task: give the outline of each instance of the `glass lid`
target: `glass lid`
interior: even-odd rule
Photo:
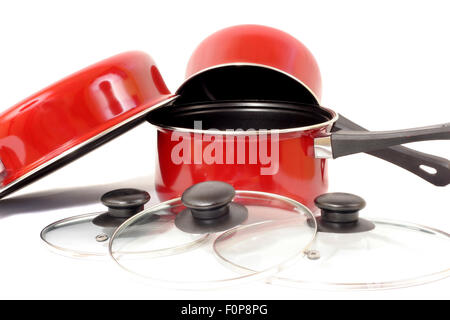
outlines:
[[[359,218],[358,211],[365,206],[364,200],[354,195],[341,193],[329,193],[316,198],[316,204],[323,212],[317,220],[318,233],[312,245],[301,259],[268,280],[269,283],[317,289],[347,289],[370,290],[404,287],[421,284],[448,277],[450,273],[450,239],[447,233],[426,227],[408,223],[380,220],[369,221]],[[239,244],[244,237],[229,231],[216,238],[215,247],[219,256],[225,264],[234,269],[240,269],[246,272],[263,270],[260,266],[233,249],[233,244]],[[292,233],[284,233],[285,239],[291,237]],[[277,255],[276,247],[272,252],[265,253]]]
[[[155,285],[183,289],[203,289],[244,283],[251,280],[264,279],[278,272],[299,258],[312,242],[316,233],[316,225],[315,218],[307,208],[294,200],[276,195],[262,192],[236,191],[228,184],[216,181],[209,181],[189,187],[180,198],[174,199],[145,210],[129,219],[116,230],[110,241],[109,248],[111,257],[124,269]],[[254,269],[230,268],[230,264],[217,257],[218,239],[224,231],[229,235],[240,238],[240,243],[230,242],[229,250],[237,253],[245,261],[250,261]],[[287,239],[283,236],[288,231],[292,236]]]
[[[290,285],[310,286],[320,288],[352,289],[369,290],[405,287],[422,284],[448,277],[450,273],[450,239],[448,234],[422,226],[392,221],[374,220],[375,229],[363,233],[347,234],[319,233],[313,246],[314,256],[310,258],[306,257],[291,268],[280,273],[272,282]]]
[[[102,203],[107,207],[107,211],[76,216],[57,221],[44,228],[41,232],[41,238],[49,247],[52,251],[60,254],[75,257],[99,257],[108,255],[108,243],[111,236],[117,227],[124,222],[131,216],[143,210],[145,205],[150,199],[150,195],[145,191],[128,188],[113,190],[103,195],[101,199]]]

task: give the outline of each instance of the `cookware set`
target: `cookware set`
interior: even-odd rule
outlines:
[[[398,222],[368,221],[358,216],[366,203],[359,196],[343,193],[328,193],[327,159],[364,152],[403,168],[437,186],[446,186],[450,181],[450,162],[446,159],[412,150],[401,145],[412,142],[450,139],[450,124],[446,123],[419,128],[371,132],[321,104],[321,76],[317,63],[309,50],[295,38],[281,31],[264,26],[244,25],[225,29],[211,35],[199,45],[189,60],[185,81],[174,94],[168,90],[154,61],[145,53],[129,52],[107,59],[70,76],[32,96],[0,114],[0,199],[76,159],[145,121],[157,127],[157,149],[155,189],[161,203],[151,207],[145,206],[151,197],[146,191],[130,188],[110,191],[100,199],[106,208],[104,212],[78,216],[55,222],[42,230],[41,239],[60,253],[81,257],[101,257],[109,254],[123,268],[155,284],[187,288],[206,288],[257,279],[288,285],[364,289],[408,286],[442,278],[449,274],[449,255],[433,255],[433,249],[448,253],[449,235],[430,228]],[[428,261],[425,268],[410,268],[407,274],[400,273],[403,262],[414,265],[419,258]],[[374,268],[374,259],[396,266],[383,273]],[[350,263],[358,272],[346,272]],[[183,269],[174,261],[184,258]]]

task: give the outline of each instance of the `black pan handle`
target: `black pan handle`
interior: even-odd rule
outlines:
[[[402,146],[394,146],[384,149],[366,152],[371,155],[389,162],[411,172],[425,180],[436,186],[447,186],[450,182],[450,161],[447,159],[421,152]],[[367,129],[353,122],[340,114],[338,120],[334,125],[332,131],[334,132],[339,130],[368,131]]]
[[[425,127],[401,130],[372,132],[350,131],[343,130],[333,133],[330,137],[333,158],[336,158],[361,152],[366,152],[384,149],[392,146],[421,141],[436,140],[450,140],[450,123],[436,125]]]
[[[389,131],[370,132],[352,131],[342,130],[325,137],[316,138],[314,144],[315,156],[318,158],[336,158],[361,152],[367,152],[384,149],[392,146],[421,141],[436,140],[446,140],[450,139],[450,123],[436,125],[425,127],[409,129]]]

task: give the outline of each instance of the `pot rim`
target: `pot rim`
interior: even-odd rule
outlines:
[[[201,130],[197,129],[185,128],[165,125],[159,124],[155,124],[150,121],[150,123],[156,127],[160,131],[172,131],[184,133],[189,133],[211,135],[241,136],[260,135],[261,133],[280,134],[290,133],[301,132],[323,128],[325,128],[335,123],[339,119],[339,114],[331,109],[319,105],[314,107],[316,107],[326,111],[332,116],[330,120],[316,124],[307,126],[291,128],[283,129],[270,129],[248,130],[236,131],[233,129],[220,130],[202,129]],[[288,102],[283,102],[286,104],[291,104]],[[199,103],[198,105],[206,104],[204,103]]]
[[[304,87],[314,98],[318,105],[320,105],[320,100],[314,92],[302,81],[291,74],[287,73],[287,72],[277,68],[270,66],[261,64],[245,62],[234,62],[230,63],[227,63],[215,65],[201,70],[191,75],[183,81],[183,83],[177,88],[176,94],[178,94],[181,89],[190,81],[194,78],[202,74],[212,70],[217,69],[233,66],[247,66],[263,68],[278,72],[290,78],[298,83]]]

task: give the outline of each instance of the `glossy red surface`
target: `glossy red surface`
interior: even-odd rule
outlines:
[[[321,96],[321,77],[318,65],[310,51],[298,40],[285,32],[265,26],[255,25],[238,25],[221,30],[213,34],[204,40],[196,49],[189,60],[186,73],[186,77],[188,78],[207,69],[217,67],[224,64],[256,64],[277,69],[294,77],[313,92],[319,104]]]
[[[188,163],[184,162],[177,164],[173,161],[172,152],[180,140],[172,138],[173,130],[158,129],[158,151],[156,171],[156,190],[160,200],[166,200],[180,196],[185,189],[196,183],[211,180],[223,181],[232,184],[236,190],[247,190],[268,192],[283,195],[294,199],[315,210],[314,200],[317,196],[326,192],[328,184],[326,159],[315,159],[313,155],[313,148],[314,138],[326,134],[332,127],[328,126],[313,130],[279,134],[279,152],[278,171],[272,175],[261,175],[261,168],[268,167],[258,161],[254,164],[249,164],[249,140],[245,140],[246,159],[245,164],[238,164],[238,158],[237,144],[234,145],[233,164],[219,163],[206,164],[204,160],[201,164],[195,164],[195,152],[191,152]],[[192,133],[187,133],[182,136],[187,139],[193,151],[197,142],[201,147],[202,155],[211,143],[211,139],[206,135],[196,135]],[[223,154],[227,155],[227,150],[224,146]]]
[[[106,131],[125,122],[130,118],[169,98],[170,94],[152,58],[143,52],[127,52],[102,61],[72,75],[35,94],[0,114],[0,158],[5,168],[0,186],[6,186],[34,170],[47,164],[57,157],[69,152],[84,143],[88,143]]]

